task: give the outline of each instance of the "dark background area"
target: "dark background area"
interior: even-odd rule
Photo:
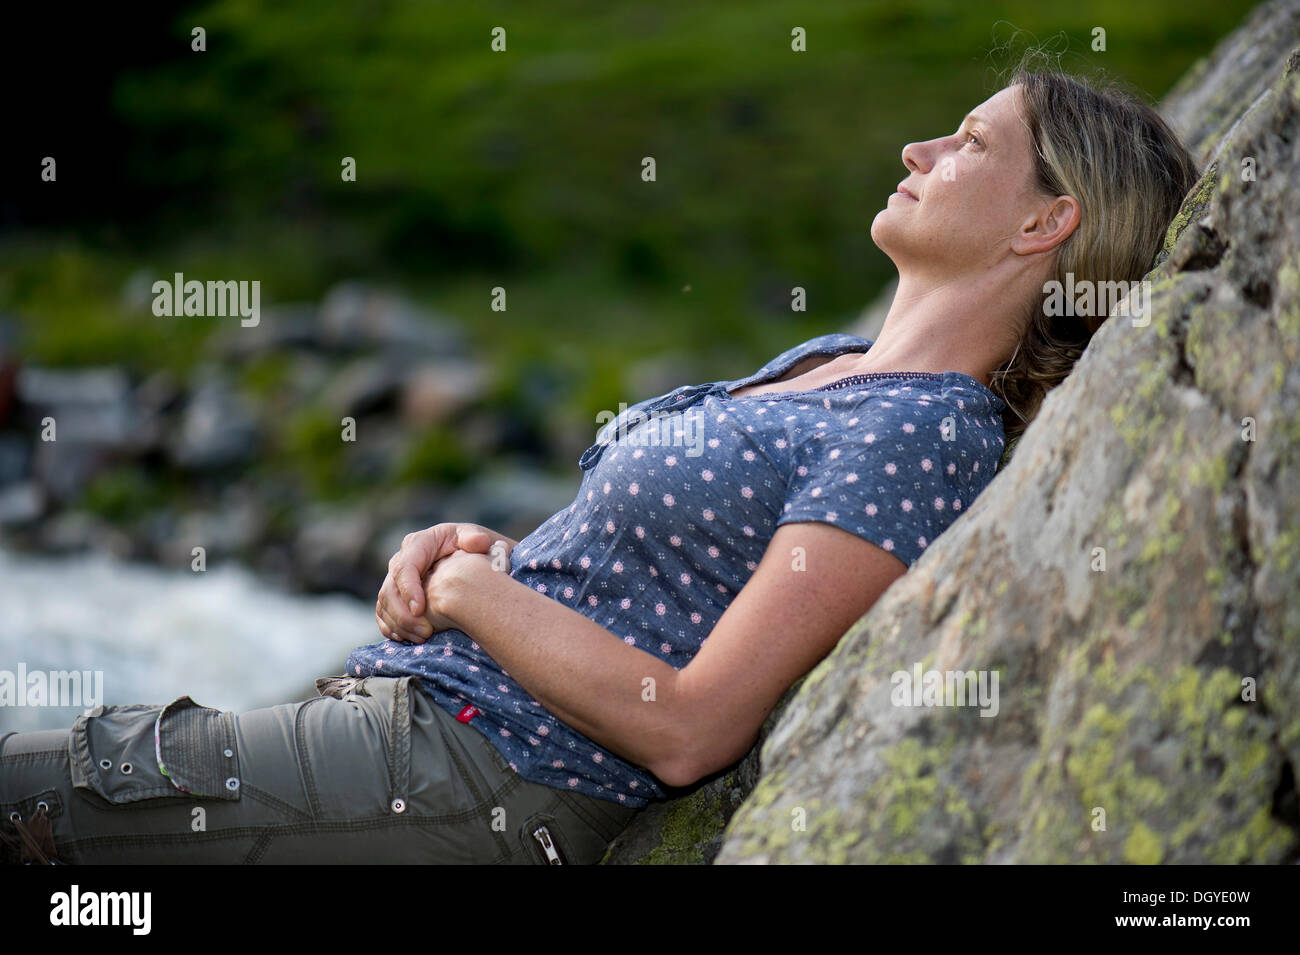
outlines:
[[[372,594],[395,536],[439,519],[479,520],[521,537],[573,494],[577,456],[594,438],[597,415],[685,383],[741,376],[802,339],[848,327],[894,273],[868,235],[872,219],[903,174],[901,146],[953,130],[1030,43],[1047,44],[1069,71],[1121,81],[1153,100],[1244,17],[1249,2],[921,2],[525,3],[218,3],[19,7],[9,12],[3,42],[8,131],[0,217],[0,541],[26,551],[99,551],[183,568],[194,539],[291,587]],[[260,281],[262,325],[244,330],[231,318],[159,318],[150,309],[152,282],[182,272],[187,278]],[[37,441],[40,420],[52,414],[62,427],[57,448]],[[57,182],[40,181],[42,157],[56,157]],[[343,416],[358,421],[357,441],[339,440]],[[793,27],[807,30],[807,53],[790,51]],[[357,181],[340,180],[342,157],[356,158]],[[643,156],[656,158],[657,182],[641,180]],[[507,29],[507,52],[490,49],[495,26]],[[206,29],[206,52],[191,50],[192,27]],[[807,311],[791,311],[793,287],[806,289]],[[505,312],[490,307],[496,287],[509,296]],[[1094,27],[1106,30],[1106,50],[1092,49]]]

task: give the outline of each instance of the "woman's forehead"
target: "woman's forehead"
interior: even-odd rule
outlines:
[[[992,145],[996,147],[1011,147],[1012,154],[1017,151],[1016,144],[1029,148],[1031,137],[1025,117],[1021,86],[1006,87],[973,108],[968,115],[973,122],[977,122],[991,130]]]
[[[971,110],[972,117],[979,117],[987,122],[1004,123],[1014,121],[1018,113],[1019,101],[1019,86],[1010,86],[999,91]]]

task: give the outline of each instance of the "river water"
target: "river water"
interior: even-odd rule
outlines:
[[[314,696],[313,678],[340,672],[351,648],[380,640],[372,604],[345,595],[309,596],[288,594],[263,584],[249,571],[231,565],[194,574],[123,562],[108,556],[37,557],[0,550],[0,685],[16,686],[18,675],[56,671],[91,671],[75,706],[23,705],[40,697],[13,694],[0,708],[0,732],[69,727],[77,715],[95,703],[164,703],[185,694],[203,705],[238,711]],[[102,673],[102,699],[96,699],[94,671]]]

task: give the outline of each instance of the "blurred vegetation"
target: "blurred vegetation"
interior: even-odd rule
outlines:
[[[474,467],[471,457],[464,448],[455,431],[447,427],[439,426],[424,430],[403,461],[397,476],[399,481],[432,480],[445,484],[457,484],[469,477]]]
[[[69,146],[65,164],[95,201],[46,209],[40,183],[13,197],[0,239],[0,313],[19,319],[31,359],[53,365],[116,362],[133,369],[184,372],[203,356],[210,320],[158,319],[122,290],[148,274],[261,279],[263,303],[317,299],[339,279],[391,282],[461,322],[493,367],[496,399],[526,408],[540,399],[589,421],[596,410],[641,398],[623,372],[636,360],[663,353],[679,359],[682,381],[738,377],[799,340],[845,326],[893,273],[869,237],[870,222],[902,175],[902,144],[952,131],[970,108],[997,90],[999,76],[1027,42],[1052,42],[1071,71],[1118,77],[1154,100],[1247,14],[1250,0],[1094,0],[1069,5],[955,0],[828,2],[482,3],[381,0],[351,4],[219,0],[162,11],[157,3],[127,12],[134,43],[86,54],[105,72],[76,86],[77,103],[101,141]],[[287,450],[309,462],[319,488],[339,491],[337,426],[309,407],[289,422]],[[403,479],[434,469],[451,481],[466,467],[454,434],[435,432],[409,455]],[[254,395],[273,392],[285,371],[272,360],[245,370],[241,381]],[[104,508],[122,507],[126,484],[96,491]],[[788,294],[796,284],[808,290],[808,312],[791,313]],[[794,26],[807,29],[808,53],[789,49]],[[508,312],[489,309],[494,286],[508,290]],[[340,180],[342,157],[356,158],[357,182]],[[206,52],[190,51],[192,27],[206,28]],[[507,30],[507,52],[491,52],[491,30]],[[643,156],[657,161],[657,182],[641,181]],[[1106,52],[1090,49],[1095,26],[1106,29]]]

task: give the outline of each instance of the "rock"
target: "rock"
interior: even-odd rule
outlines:
[[[126,374],[118,368],[63,370],[26,366],[18,372],[16,386],[17,398],[38,421],[45,416],[54,417],[56,424],[56,440],[125,447],[138,444],[138,418],[131,399],[131,386]]]
[[[507,452],[519,454],[519,449],[512,441],[512,421],[508,415],[480,405],[456,416],[456,436],[466,454],[472,459],[487,460]]]
[[[320,307],[320,329],[323,343],[339,351],[380,348],[401,354],[459,355],[465,352],[464,338],[453,323],[395,293],[373,288],[353,281],[336,285],[327,293]]]
[[[45,508],[45,500],[40,488],[34,481],[24,481],[0,486],[0,527],[30,524],[42,516]]]
[[[151,542],[162,562],[167,566],[188,567],[193,559],[193,548],[202,546],[209,561],[228,556],[245,557],[253,553],[267,523],[267,505],[243,485],[237,485],[224,492],[219,507],[212,510],[188,511],[175,520],[162,520],[148,529]]]
[[[713,863],[722,845],[727,823],[753,790],[760,776],[760,749],[757,745],[736,765],[673,798],[647,806],[610,845],[601,864],[693,865]],[[803,678],[785,693],[781,701],[763,724],[760,740],[770,733],[786,703],[797,694],[803,683]]]
[[[311,403],[319,397],[327,395],[333,380],[334,366],[332,362],[321,356],[310,353],[291,353],[287,358],[288,365],[285,375],[285,388],[289,399],[295,406]]]
[[[347,445],[347,453],[344,460],[344,479],[349,482],[371,486],[385,486],[389,484],[404,458],[409,452],[409,446],[412,439],[411,433],[391,418],[386,416],[376,416],[358,423],[358,441]]]
[[[1260,7],[1161,107],[1198,157],[1215,159],[1175,220],[1152,280],[1151,324],[1113,320],[1102,327],[1069,378],[1050,394],[1004,471],[769,716],[757,749],[761,774],[752,792],[743,793],[752,753],[730,774],[635,820],[605,861],[706,861],[718,829],[726,827],[717,862],[1274,863],[1300,861],[1300,827],[1295,782],[1300,755],[1300,603],[1300,315],[1300,151],[1300,51],[1293,51],[1300,5],[1290,0]],[[895,673],[926,670],[998,673],[998,713],[986,719],[975,706],[894,706]],[[734,816],[728,816],[733,787],[746,797]],[[1240,176],[1246,157],[1254,158],[1255,181]]]
[[[459,515],[451,515],[446,511],[446,496],[426,486],[415,486],[404,490],[395,496],[386,496],[386,502],[391,501],[390,512],[383,520],[381,528],[372,541],[370,552],[371,565],[379,575],[374,582],[376,592],[387,569],[389,559],[400,550],[404,537],[409,533],[421,530],[441,522],[462,519]]]
[[[1212,55],[1200,61],[1172,88],[1160,112],[1185,141],[1200,167],[1207,166],[1229,139],[1228,132],[1261,105],[1263,99],[1270,95],[1274,82],[1294,56],[1296,38],[1300,36],[1300,6],[1289,0],[1276,1],[1256,6],[1241,27],[1222,42]],[[1293,60],[1289,68],[1293,74],[1296,67]]]
[[[293,557],[288,547],[276,546],[269,546],[260,550],[256,557],[255,568],[257,575],[263,582],[280,590],[293,590],[299,586]]]
[[[157,420],[180,404],[182,397],[182,389],[174,374],[166,370],[155,372],[147,376],[136,388],[134,397],[138,410],[143,416]]]
[[[395,367],[393,362],[377,358],[362,358],[348,364],[334,376],[327,389],[329,407],[339,416],[347,415],[357,417],[389,409],[393,406],[402,390],[405,373],[401,367]]]
[[[169,450],[170,458],[180,467],[198,471],[235,465],[248,461],[256,453],[259,431],[254,414],[223,374],[214,369],[206,369],[200,376],[201,380],[192,393],[183,413],[176,438]]]
[[[304,517],[293,549],[294,569],[299,580],[306,589],[317,592],[341,591],[373,596],[381,579],[377,580],[367,560],[369,545],[375,530],[375,518],[364,510],[353,507],[343,510],[335,510],[318,506],[310,508]]]
[[[12,433],[0,433],[0,488],[22,480],[30,474],[32,460],[31,437]]]
[[[113,460],[138,454],[154,445],[159,438],[155,422],[142,416],[134,403],[130,382],[125,373],[116,367],[67,370],[25,366],[17,374],[14,393],[36,437],[32,470],[44,493],[55,503],[74,502],[97,472]],[[46,419],[52,419],[52,440],[46,440]]]
[[[241,322],[228,325],[218,332],[214,345],[215,353],[224,358],[243,359],[289,349],[320,350],[326,347],[319,315],[315,307],[310,303],[291,302],[268,305],[260,308],[258,325],[244,326]]]
[[[90,442],[79,442],[70,440],[39,442],[34,457],[33,471],[39,485],[51,504],[65,506],[78,501],[95,476],[109,466],[111,459],[104,448]]]
[[[81,510],[64,510],[42,521],[39,526],[40,536],[40,550],[48,553],[109,552],[118,556],[130,556],[132,552],[132,543],[127,535],[113,527],[100,517]]]
[[[432,363],[424,363],[412,369],[403,383],[400,401],[402,420],[409,427],[425,427],[446,422],[455,417],[458,412],[480,400],[486,392],[487,374],[481,366],[468,360]]]

